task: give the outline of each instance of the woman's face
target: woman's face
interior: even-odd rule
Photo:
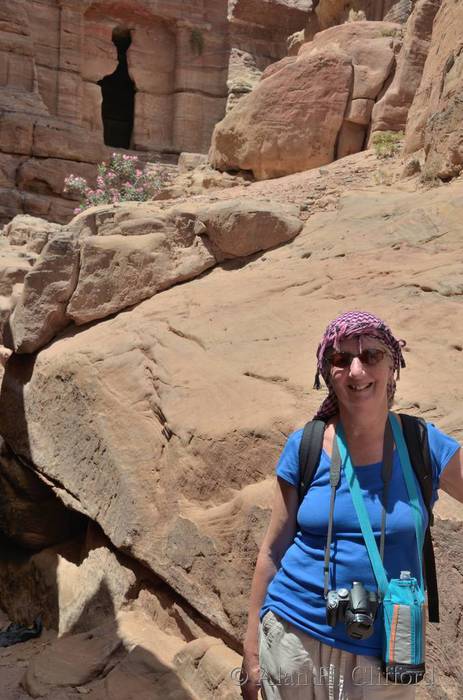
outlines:
[[[388,384],[393,378],[393,368],[391,356],[386,352],[383,344],[377,339],[367,336],[344,339],[340,344],[340,351],[356,355],[367,349],[384,351],[384,357],[376,364],[372,365],[364,364],[359,357],[354,357],[348,367],[340,367],[332,365],[330,369],[330,378],[333,389],[337,397],[339,404],[351,411],[353,407],[358,410],[371,410],[382,405],[387,408],[387,396]]]

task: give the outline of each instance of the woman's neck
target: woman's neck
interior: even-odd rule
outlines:
[[[346,437],[348,449],[353,463],[356,466],[368,465],[379,462],[383,459],[384,441],[384,434],[388,413],[387,407],[365,413],[358,411],[354,413],[344,410],[340,407],[339,419],[343,426]]]

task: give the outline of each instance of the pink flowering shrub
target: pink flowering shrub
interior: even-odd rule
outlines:
[[[76,214],[91,206],[100,204],[117,203],[125,201],[146,201],[153,198],[166,182],[166,172],[161,169],[156,173],[147,173],[144,168],[139,167],[138,157],[125,154],[113,153],[109,163],[104,162],[98,165],[98,174],[95,188],[90,187],[85,179],[71,174],[64,181],[64,191],[74,195],[78,195],[81,200],[79,206],[74,210]]]

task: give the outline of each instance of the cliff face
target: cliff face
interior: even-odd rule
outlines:
[[[228,10],[227,0],[193,0],[186,2],[163,0],[121,0],[114,2],[94,0],[7,0],[0,7],[0,219],[3,223],[17,213],[23,212],[61,222],[69,220],[75,204],[62,196],[64,176],[72,173],[94,180],[95,164],[108,156],[112,149],[122,147],[138,151],[143,159],[175,159],[181,151],[207,152],[213,127],[224,115],[229,91],[233,93],[233,72],[237,53],[247,63],[251,62],[258,75],[270,63],[285,55],[287,35],[304,26],[307,10],[300,4],[291,10],[283,3],[275,3],[277,9],[262,20],[259,14],[263,7],[243,8],[239,1]],[[241,80],[241,93],[251,88]],[[280,20],[287,11],[288,21]]]
[[[367,148],[376,132],[406,131],[406,152],[410,154],[425,148],[426,176],[448,179],[459,174],[463,166],[461,123],[461,110],[463,10],[461,4],[443,0],[419,0],[415,3],[384,4],[360,3],[347,14],[337,2],[322,2],[315,9],[315,32],[307,31],[290,41],[291,54],[265,72],[251,94],[245,97],[215,128],[209,156],[213,165],[224,170],[241,168],[251,171],[257,179],[279,176],[318,166]]]

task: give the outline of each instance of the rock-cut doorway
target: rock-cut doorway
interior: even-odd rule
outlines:
[[[127,59],[127,52],[131,44],[130,30],[116,26],[112,34],[112,40],[117,49],[118,64],[116,70],[111,74],[98,81],[102,92],[102,117],[104,129],[104,143],[109,146],[128,149],[131,145],[134,117],[134,107],[135,85],[129,74]]]

